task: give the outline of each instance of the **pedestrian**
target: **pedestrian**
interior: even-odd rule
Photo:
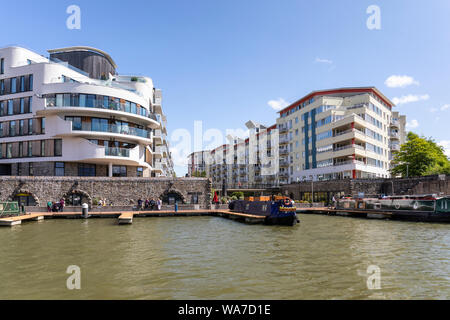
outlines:
[[[334,195],[333,194],[332,200],[334,209],[335,207],[336,209],[336,199]]]
[[[65,202],[63,198],[61,198],[59,204],[59,211],[62,212],[64,211]]]
[[[150,208],[151,210],[155,210],[156,201],[152,198],[150,201]]]
[[[50,212],[52,211],[52,203],[53,202],[49,201],[47,203],[47,211]]]
[[[52,212],[58,212],[58,204],[55,202],[53,202],[52,205]]]
[[[142,209],[142,205],[143,201],[142,202],[141,198],[138,199],[138,204],[137,209],[140,210]]]
[[[101,199],[98,201],[97,208],[101,208],[103,204],[103,200]]]
[[[160,212],[162,205],[162,201],[159,197],[157,200],[157,207]]]
[[[103,207],[106,207],[107,204],[106,199],[107,198],[104,198],[102,204]]]
[[[149,207],[150,202],[148,198],[145,200],[145,209],[148,209]]]

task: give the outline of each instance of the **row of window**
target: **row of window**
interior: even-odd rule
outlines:
[[[25,98],[12,99],[0,101],[0,117],[5,116],[10,116],[14,115],[31,113],[32,111],[32,97],[23,97]]]
[[[149,115],[148,110],[138,104],[123,99],[107,96],[89,94],[67,93],[60,94],[56,94],[46,95],[46,107],[77,107],[98,108],[122,111],[148,117]]]
[[[13,159],[18,158],[41,157],[57,157],[62,156],[62,139],[50,139],[48,140],[38,140],[18,142],[6,143],[1,144],[0,149],[0,159]]]
[[[5,137],[23,136],[45,134],[45,118],[29,118],[31,119],[11,120],[13,121],[0,122],[0,138]]]
[[[4,95],[13,94],[21,92],[25,92],[32,91],[33,89],[33,74],[31,74],[27,75],[4,79],[0,80],[0,95]]]

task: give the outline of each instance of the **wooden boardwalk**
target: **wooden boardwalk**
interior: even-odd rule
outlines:
[[[146,217],[176,217],[199,216],[214,216],[226,218],[250,224],[261,224],[265,222],[265,217],[261,216],[242,213],[232,212],[228,210],[221,210],[202,209],[198,210],[180,210],[176,212],[168,210],[154,211],[146,211],[104,212],[89,212],[89,218],[118,218],[118,225],[132,224],[135,217],[143,218]],[[24,221],[34,221],[53,218],[59,218],[78,219],[83,218],[82,212],[42,212],[0,219],[0,226],[12,226],[20,224]]]
[[[326,207],[322,207],[320,208],[298,208],[296,213],[302,213],[309,214],[307,213],[318,214],[337,215],[342,216],[363,217],[377,219],[384,219],[392,217],[392,212],[384,211],[361,210],[347,209],[337,209]]]

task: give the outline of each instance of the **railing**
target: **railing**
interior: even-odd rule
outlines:
[[[279,155],[288,155],[289,154],[289,150],[285,149],[280,149],[279,151]]]
[[[149,131],[132,127],[107,124],[103,125],[102,124],[98,125],[93,125],[90,123],[82,123],[81,126],[77,123],[72,123],[72,130],[79,131],[105,132],[112,133],[128,135],[136,136],[148,139],[150,139],[151,135]]]
[[[110,156],[125,157],[129,157],[130,155],[130,149],[126,148],[112,147],[105,147],[105,156]]]
[[[390,137],[393,137],[398,138],[399,136],[400,135],[396,132],[391,132],[389,133]]]
[[[58,105],[56,99],[52,97],[46,97],[46,107],[49,108],[55,107],[57,108],[61,107],[66,108],[64,107],[77,108],[85,108],[94,109],[92,108],[119,111],[148,118],[158,122],[157,116],[154,114],[149,112],[144,108],[142,109],[146,110],[146,114],[141,114],[137,112],[133,112],[131,106],[124,103],[109,100],[107,105],[104,104],[102,100],[100,100],[93,102],[92,106],[84,105],[86,106],[66,105]]]
[[[19,210],[19,206],[18,202],[0,202],[0,217],[5,216],[15,215],[19,215],[20,211]]]

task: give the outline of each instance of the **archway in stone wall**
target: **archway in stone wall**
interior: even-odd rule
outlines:
[[[66,206],[80,206],[84,203],[87,203],[91,208],[92,206],[92,197],[86,192],[83,190],[75,189],[70,191],[63,195],[63,198],[66,204]],[[55,199],[58,200],[60,199]]]
[[[164,204],[168,204],[170,205],[176,203],[174,202],[185,204],[186,202],[185,198],[181,192],[175,189],[167,189],[160,197],[161,199]]]
[[[39,206],[40,204],[39,198],[33,193],[31,192],[27,189],[18,189],[20,190],[15,190],[12,195],[8,198],[8,201],[17,201],[19,204],[19,206],[23,204],[25,206]]]

